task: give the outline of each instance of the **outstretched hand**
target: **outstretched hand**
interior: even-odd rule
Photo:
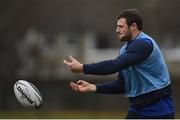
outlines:
[[[68,61],[64,59],[63,61],[66,66],[73,72],[79,73],[83,72],[83,64],[82,64],[77,60],[71,56],[69,56],[69,59],[71,60]]]
[[[71,84],[69,84],[72,89],[77,92],[95,92],[96,90],[96,86],[93,84],[91,84],[85,81],[81,80],[77,81],[76,83],[72,82],[69,83]]]

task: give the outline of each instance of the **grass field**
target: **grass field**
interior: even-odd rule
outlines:
[[[34,111],[28,112],[22,111],[24,112],[10,111],[1,111],[0,114],[0,119],[121,119],[119,118],[123,119],[125,117],[126,113],[124,112],[118,113],[120,112],[109,112],[103,111],[99,112],[95,111],[55,111]]]
[[[126,117],[126,112],[118,112],[96,111],[32,111],[24,112],[26,111],[21,112],[15,111],[0,111],[0,119],[124,119],[125,115]],[[176,112],[176,119],[180,118],[180,114],[177,114]]]

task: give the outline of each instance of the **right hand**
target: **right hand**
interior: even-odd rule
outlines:
[[[63,61],[66,66],[73,72],[78,73],[82,73],[83,71],[83,64],[81,63],[77,60],[71,56],[69,56],[69,59],[71,60],[68,61],[64,59]]]
[[[69,84],[72,89],[73,90],[77,92],[95,92],[96,90],[96,86],[93,84],[91,84],[85,81],[81,80],[77,81],[76,83],[72,82],[69,83],[71,84]]]

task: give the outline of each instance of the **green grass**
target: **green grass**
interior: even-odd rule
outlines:
[[[124,119],[126,115],[126,112],[122,112],[104,111],[26,111],[21,112],[19,111],[0,111],[0,119]],[[176,113],[176,119],[180,118],[180,114]]]
[[[1,111],[0,114],[0,119],[32,119],[121,119],[119,118],[123,119],[124,118],[126,113],[124,112],[110,112],[102,111],[104,112],[96,111],[36,111],[26,112],[10,111]]]

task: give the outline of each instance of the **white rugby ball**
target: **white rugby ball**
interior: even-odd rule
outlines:
[[[15,95],[18,101],[24,106],[29,108],[33,108],[37,109],[41,107],[42,101],[43,103],[42,97],[40,93],[36,87],[31,83],[27,81],[23,80],[18,80],[14,85],[14,89]]]

